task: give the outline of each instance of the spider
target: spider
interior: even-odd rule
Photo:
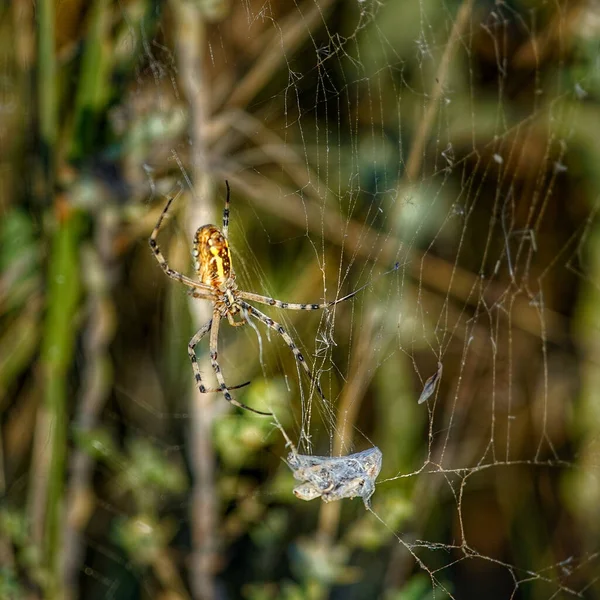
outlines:
[[[221,392],[227,401],[236,406],[264,416],[272,416],[272,413],[263,412],[243,404],[232,397],[230,391],[248,384],[228,387],[218,361],[218,336],[221,319],[226,318],[231,326],[238,327],[245,325],[249,316],[254,317],[281,336],[322,398],[324,398],[323,392],[308,366],[304,357],[290,336],[281,325],[247,302],[251,301],[288,310],[318,310],[328,308],[349,299],[366,287],[364,286],[338,300],[322,303],[293,303],[285,302],[254,293],[239,290],[235,280],[228,240],[228,231],[230,207],[230,187],[226,180],[226,198],[221,229],[211,224],[200,227],[194,235],[192,255],[194,259],[194,268],[199,281],[190,278],[170,268],[157,243],[157,239],[162,222],[171,205],[182,193],[182,188],[175,196],[169,195],[165,206],[149,239],[149,244],[153,254],[166,275],[188,287],[192,297],[211,301],[213,305],[213,317],[197,331],[188,344],[188,353],[192,366],[195,379],[200,393]],[[210,360],[220,387],[216,390],[208,388],[203,384],[195,350],[196,346],[209,333]],[[239,320],[234,319],[239,315]]]

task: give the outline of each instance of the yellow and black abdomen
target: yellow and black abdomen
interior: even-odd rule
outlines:
[[[199,280],[203,283],[217,288],[230,279],[235,277],[232,266],[230,250],[228,242],[219,229],[213,225],[206,225],[199,228],[194,237],[194,247],[193,254],[195,262],[195,269]]]

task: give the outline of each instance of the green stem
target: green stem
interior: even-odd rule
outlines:
[[[48,301],[42,352],[42,360],[44,379],[44,410],[46,418],[46,447],[49,454],[48,485],[43,551],[50,576],[49,597],[59,597],[62,546],[61,535],[61,518],[63,506],[66,449],[67,445],[67,377],[73,359],[76,331],[73,320],[80,299],[79,259],[78,253],[79,217],[75,212],[70,212],[59,224],[54,237],[49,267],[48,282]]]

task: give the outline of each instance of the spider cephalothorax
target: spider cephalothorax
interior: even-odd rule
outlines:
[[[317,310],[327,308],[352,297],[363,288],[335,301],[323,303],[299,304],[285,302],[254,293],[239,290],[236,285],[228,239],[230,188],[226,181],[227,193],[221,230],[214,225],[206,225],[199,228],[194,236],[193,247],[194,266],[198,280],[192,279],[170,268],[158,246],[157,239],[161,224],[171,204],[182,193],[182,189],[174,196],[170,196],[149,239],[151,249],[160,266],[167,275],[188,287],[192,297],[211,301],[213,305],[213,318],[197,331],[188,344],[188,353],[193,369],[198,388],[201,393],[216,391],[222,392],[226,400],[237,406],[262,415],[272,415],[249,407],[239,402],[232,397],[229,390],[240,386],[227,387],[218,360],[218,333],[221,319],[225,317],[232,326],[241,326],[246,324],[248,318],[253,317],[279,333],[293,353],[317,391],[323,397],[323,393],[306,362],[304,357],[290,336],[280,324],[246,302],[247,300],[290,310]],[[220,388],[216,390],[205,387],[203,383],[195,352],[195,348],[202,338],[210,333],[209,343],[211,363]],[[241,313],[242,319],[235,321],[234,316]]]

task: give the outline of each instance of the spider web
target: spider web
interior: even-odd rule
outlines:
[[[293,3],[245,2],[159,5],[140,18],[128,2],[115,11],[122,44],[136,59],[130,90],[111,116],[111,125],[124,141],[123,171],[133,193],[131,226],[139,241],[125,275],[136,290],[134,302],[117,295],[121,321],[133,320],[116,335],[114,390],[101,418],[112,439],[125,440],[122,452],[102,452],[96,467],[97,522],[85,529],[79,586],[112,599],[134,584],[145,597],[158,597],[160,589],[200,598],[591,598],[599,595],[596,355],[598,154],[597,131],[600,8],[597,2],[308,0]],[[189,239],[198,225],[220,222],[225,178],[232,187],[230,238],[239,288],[291,302],[329,302],[367,284],[357,297],[318,313],[264,310],[283,323],[303,352],[327,399],[321,399],[280,337],[256,321],[239,331],[221,323],[219,357],[229,385],[253,382],[234,394],[244,403],[273,413],[303,454],[348,455],[376,445],[383,452],[383,465],[369,513],[359,500],[305,504],[293,497],[283,440],[270,420],[232,411],[219,394],[198,399],[185,349],[191,333],[210,317],[210,306],[188,300],[180,286],[165,280],[144,245],[168,193],[181,183],[187,195],[160,236],[171,266],[189,274]],[[159,481],[173,468],[189,478],[189,487],[177,479],[143,498],[139,482]],[[205,342],[197,349],[204,375],[212,377]]]

